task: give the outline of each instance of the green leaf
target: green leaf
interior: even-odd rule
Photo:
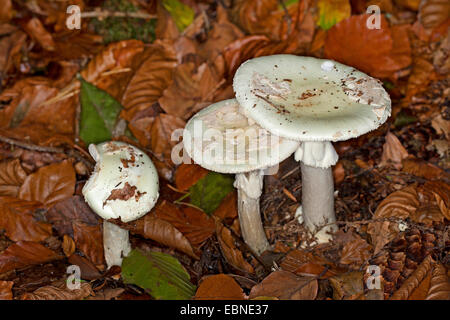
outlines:
[[[121,104],[107,93],[82,79],[80,79],[81,83],[81,104],[80,127],[80,137],[86,144],[95,143],[99,143],[111,139],[113,130],[117,120],[117,118],[122,108]]]
[[[400,111],[396,116],[395,118],[394,125],[397,128],[407,125],[411,123],[417,122],[418,120],[417,118],[411,115],[410,115],[403,111]]]
[[[318,0],[317,4],[318,12],[319,19],[317,21],[317,25],[321,27],[324,31],[329,29],[339,22],[351,16],[351,6],[349,0],[337,0],[333,1],[325,0]]]
[[[209,172],[206,176],[201,179],[194,185],[190,189],[190,203],[200,208],[205,212],[210,215],[211,215],[220,204],[223,199],[227,194],[233,190],[233,184],[234,180],[232,176],[228,175],[224,175],[219,173],[213,172]]]
[[[122,276],[124,283],[130,284],[134,284],[146,290],[150,295],[156,299],[167,300],[184,300],[191,299],[195,292],[196,286],[191,283],[189,275],[185,270],[177,259],[170,255],[159,252],[145,252],[138,249],[133,249],[130,253],[123,261],[122,266]]]
[[[177,27],[180,32],[181,32],[188,26],[193,22],[195,15],[193,9],[181,2],[177,0],[163,0],[162,4],[163,4],[164,8],[169,12],[174,20]]]

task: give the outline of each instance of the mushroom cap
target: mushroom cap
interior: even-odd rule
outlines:
[[[257,122],[260,126],[281,137],[301,141],[340,141],[356,137],[379,127],[389,117],[391,110],[391,102],[389,96],[382,86],[381,82],[353,68],[334,61],[314,58],[289,55],[274,55],[248,60],[239,67],[233,79],[233,86],[237,100],[241,106],[245,115]]]
[[[158,198],[159,183],[156,168],[150,159],[144,152],[133,146],[126,143],[115,141],[109,141],[97,145],[91,144],[88,150],[96,162],[94,171],[83,188],[82,192],[86,201],[93,211],[104,219],[115,219],[120,218],[124,222],[132,221],[141,217],[151,210],[155,204]]]
[[[230,99],[215,103],[200,111],[189,120],[185,127],[183,138],[184,148],[188,154],[196,163],[209,170],[224,173],[242,173],[274,166],[291,155],[299,146],[299,142],[280,138],[272,134],[241,113],[239,105],[235,99]]]

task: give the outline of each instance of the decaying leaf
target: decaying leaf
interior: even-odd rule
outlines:
[[[318,290],[318,284],[317,279],[310,277],[301,277],[289,272],[280,270],[273,272],[260,283],[252,288],[249,297],[251,299],[262,296],[271,297],[275,297],[281,300],[313,300],[316,298]]]
[[[209,171],[196,164],[186,164],[182,163],[177,169],[175,176],[175,184],[178,190],[183,191],[187,190],[196,183],[208,173]]]
[[[372,251],[372,246],[370,245],[363,239],[357,234],[353,233],[352,235],[352,239],[345,244],[344,244],[341,255],[340,263],[343,264],[351,265],[355,266],[359,266],[369,258],[371,257]]]
[[[408,159],[410,158],[402,160],[402,171],[406,172],[413,175],[425,178],[431,180],[444,178],[450,175],[440,168],[430,163],[423,161],[419,159]]]
[[[433,28],[438,26],[444,22],[449,17],[450,5],[448,1],[444,0],[424,0],[420,2],[418,18],[422,25],[426,28]]]
[[[104,264],[103,237],[102,228],[98,225],[89,225],[83,222],[79,221],[74,221],[72,225],[73,226],[74,240],[77,248],[96,265]]]
[[[450,280],[447,274],[447,270],[442,264],[438,262],[434,266],[432,271],[430,284],[428,292],[425,300],[450,300]]]
[[[335,271],[331,270],[325,270],[331,267],[333,269],[332,263],[323,258],[317,256],[310,252],[305,251],[300,249],[296,249],[288,253],[282,262],[280,266],[283,270],[300,275],[321,275],[324,277],[329,277],[335,275]]]
[[[63,285],[59,287],[50,285],[50,286],[41,287],[33,292],[22,295],[21,300],[82,300],[87,297],[94,294],[90,283],[82,282],[79,289],[73,289]]]
[[[23,169],[18,159],[13,160],[0,162],[0,196],[10,196],[14,197],[17,196],[20,187],[24,181],[27,175]]]
[[[14,284],[14,282],[12,281],[1,281],[0,279],[0,300],[12,300],[13,298],[12,290],[11,290]]]
[[[388,132],[385,137],[386,141],[383,147],[383,151],[381,159],[380,166],[386,166],[391,164],[397,169],[401,169],[402,165],[402,160],[408,157],[408,153],[396,136],[392,132]]]
[[[231,277],[227,275],[223,274],[214,275],[208,276],[201,280],[199,286],[195,295],[195,300],[242,300],[246,297],[242,289],[235,280]]]
[[[333,288],[333,298],[336,300],[352,300],[359,299],[364,293],[363,276],[363,272],[359,271],[354,271],[348,273],[339,275],[329,278],[330,283]]]

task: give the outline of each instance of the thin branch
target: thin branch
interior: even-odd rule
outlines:
[[[122,12],[102,11],[92,11],[88,12],[82,12],[80,15],[81,18],[105,18],[109,17],[122,18],[126,18],[147,19],[145,20],[151,19],[155,19],[158,17],[154,14],[150,14],[143,12]]]

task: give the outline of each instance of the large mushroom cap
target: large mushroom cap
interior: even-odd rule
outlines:
[[[380,126],[389,117],[391,110],[391,102],[389,96],[382,86],[381,82],[353,68],[334,61],[290,55],[273,55],[248,60],[238,68],[233,81],[233,85],[237,100],[241,106],[244,113],[264,128],[281,137],[302,141],[336,141],[345,140],[359,136]]]
[[[202,110],[189,120],[185,127],[183,138],[184,148],[192,159],[204,168],[221,173],[241,173],[274,166],[291,155],[299,147],[299,142],[280,138],[270,133],[242,114],[239,105],[235,99],[231,99],[215,103]]]
[[[159,185],[157,172],[150,158],[144,152],[133,146],[122,142],[112,141],[97,145],[91,144],[89,150],[92,156],[97,163],[95,169],[82,191],[86,201],[93,210],[104,219],[115,219],[120,218],[124,222],[132,221],[144,215],[152,209],[156,202],[159,195],[158,191]]]

